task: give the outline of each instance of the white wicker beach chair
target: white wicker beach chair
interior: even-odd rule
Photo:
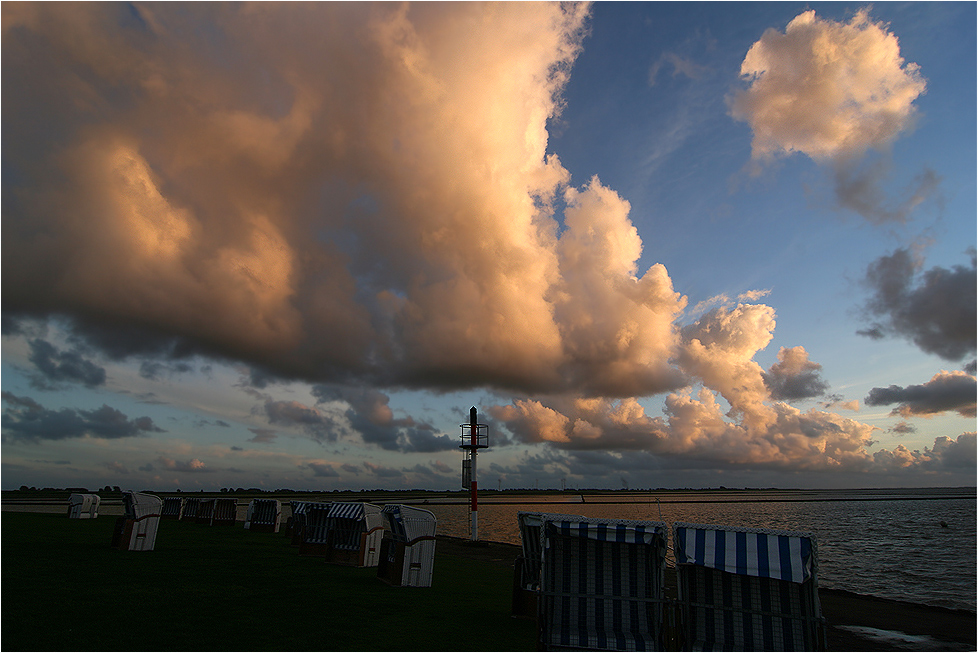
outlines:
[[[281,501],[272,499],[253,499],[249,504],[244,525],[245,529],[262,532],[269,532],[278,533],[281,522]]]
[[[673,527],[673,542],[677,565],[682,645],[684,650],[783,651],[802,651],[825,650],[824,620],[821,615],[817,583],[817,541],[813,534],[783,531],[677,523]]]
[[[431,587],[436,539],[435,536],[437,521],[434,514],[427,510],[400,504],[385,505],[382,512],[388,532],[384,534],[378,563],[378,577],[396,586]]]
[[[541,649],[582,648],[598,650],[663,650],[665,641],[664,608],[664,582],[667,529],[665,523],[624,520],[612,520],[558,516],[554,519],[544,517],[541,530],[542,542],[541,584],[538,621]]]
[[[122,494],[124,510],[124,516],[117,519],[112,540],[112,546],[123,550],[140,551],[150,551],[154,549],[162,505],[162,500],[154,495],[126,491]]]
[[[95,494],[74,493],[69,496],[68,517],[75,519],[89,519],[98,517],[98,510],[100,503],[100,496]]]

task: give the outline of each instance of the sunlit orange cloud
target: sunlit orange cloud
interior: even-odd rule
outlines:
[[[169,5],[3,4],[4,124],[5,178],[3,313],[71,316],[78,333],[94,339],[112,328],[129,331],[122,354],[199,353],[246,362],[273,375],[325,383],[442,389],[485,387],[534,396],[493,410],[525,438],[575,446],[694,452],[729,461],[820,461],[824,465],[864,461],[871,427],[827,413],[801,413],[774,400],[754,355],[772,340],[774,308],[757,304],[716,307],[684,329],[677,322],[688,304],[662,265],[638,269],[643,243],[630,218],[628,202],[596,177],[580,184],[547,149],[547,121],[560,113],[561,94],[587,28],[588,4],[498,3],[286,3]],[[905,127],[923,83],[899,61],[888,35],[861,15],[850,26],[825,25],[806,13],[791,24],[785,52],[812,55],[813,30],[861,36],[855,57],[868,56],[853,79],[816,66],[838,88],[858,84],[854,118],[871,141],[838,129],[839,105],[814,95],[800,135],[764,109],[768,100],[795,92],[774,63],[746,67],[756,80],[732,109],[754,126],[756,153],[799,150],[817,158],[874,147]],[[313,425],[313,438],[338,437],[315,428],[326,416],[307,406],[266,404],[267,416]],[[648,418],[634,398],[669,392],[666,418]],[[752,62],[784,39],[769,32],[747,58]],[[389,413],[368,415],[374,426],[396,430]],[[864,125],[888,111],[896,117],[872,130]],[[891,97],[881,108],[871,94],[884,91]],[[882,82],[867,77],[882,64]]]
[[[814,9],[803,12],[788,23],[783,32],[770,27],[749,50],[740,69],[748,87],[730,96],[730,114],[750,124],[753,134],[752,146],[753,174],[759,174],[764,165],[781,156],[801,152],[817,162],[832,165],[835,195],[839,206],[853,210],[874,223],[905,220],[911,210],[938,192],[939,178],[927,168],[906,184],[907,193],[895,203],[888,204],[878,186],[889,171],[885,160],[867,164],[860,159],[870,150],[885,153],[900,134],[912,128],[916,117],[915,100],[926,91],[926,82],[917,65],[902,58],[898,40],[885,24],[873,21],[867,9],[860,9],[847,24],[818,18]]]

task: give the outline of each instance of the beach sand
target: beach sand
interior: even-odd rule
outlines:
[[[827,649],[833,651],[975,651],[978,644],[978,619],[974,612],[919,605],[911,602],[894,601],[840,590],[820,588],[819,593],[822,609],[827,625]],[[439,553],[487,561],[511,568],[522,550],[516,545],[484,541],[477,546],[464,539],[438,535],[436,548]],[[667,575],[667,596],[670,581]]]

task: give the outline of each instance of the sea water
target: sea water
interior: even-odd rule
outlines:
[[[566,494],[534,498],[532,503],[480,503],[478,511],[479,539],[521,544],[516,514],[520,511],[565,513],[590,517],[664,521],[670,529],[673,522],[681,522],[812,532],[817,537],[819,586],[928,605],[976,610],[976,546],[978,527],[974,490],[956,493],[938,489],[860,492],[810,492],[800,499],[798,494],[782,497],[766,493],[764,500],[744,500],[744,494],[715,495],[706,500],[703,493],[685,495],[665,494],[658,501],[655,493],[617,497],[608,494],[603,503],[569,503]],[[470,537],[470,514],[468,505],[426,505],[438,518],[438,533],[466,538]]]

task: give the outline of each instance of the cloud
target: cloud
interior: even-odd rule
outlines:
[[[120,411],[107,405],[91,410],[64,408],[56,411],[48,409],[29,397],[20,397],[4,391],[2,397],[7,406],[2,417],[3,432],[17,438],[36,440],[58,440],[88,436],[92,437],[113,439],[165,432],[154,424],[150,417],[129,418]]]
[[[206,467],[205,463],[196,458],[185,461],[179,461],[162,456],[156,459],[164,468],[169,471],[193,473],[202,473],[215,471]]]
[[[248,439],[248,442],[262,443],[264,444],[273,442],[277,437],[277,432],[271,429],[255,428],[248,428],[249,431],[255,434],[253,438]]]
[[[865,8],[857,12],[847,24],[818,18],[813,10],[805,11],[790,21],[783,32],[770,28],[750,48],[741,66],[741,76],[749,85],[730,98],[730,115],[749,124],[753,132],[752,159],[757,165],[798,152],[833,168],[836,198],[841,207],[852,209],[875,223],[905,219],[912,209],[937,192],[938,179],[932,171],[922,171],[898,206],[885,207],[879,185],[888,168],[885,160],[863,167],[859,162],[868,151],[887,152],[890,144],[903,132],[912,127],[916,112],[913,102],[926,91],[926,83],[917,65],[901,58],[898,40],[883,23],[873,22]]]
[[[368,462],[364,462],[363,467],[371,474],[378,477],[387,479],[392,478],[398,478],[404,476],[404,473],[400,470],[389,467]]]
[[[90,388],[104,385],[106,381],[106,373],[104,368],[93,363],[85,358],[77,351],[60,351],[46,340],[36,338],[29,341],[30,351],[29,359],[36,367],[42,377],[32,379],[31,383],[34,388],[45,390],[55,389],[59,383],[80,383]]]
[[[976,377],[963,371],[947,372],[943,370],[925,384],[905,386],[892,385],[886,388],[874,387],[864,401],[869,406],[883,406],[896,403],[900,405],[892,412],[904,417],[921,416],[930,416],[950,411],[958,412],[963,417],[976,417]]]
[[[352,431],[356,432],[365,443],[378,446],[383,449],[405,452],[432,452],[458,449],[457,439],[444,434],[439,434],[433,426],[415,421],[412,417],[396,418],[389,406],[389,397],[380,391],[369,388],[355,388],[318,385],[312,388],[311,392],[320,402],[341,401],[347,404],[348,408],[344,413]]]
[[[976,315],[978,311],[976,300],[976,258],[972,249],[970,266],[955,265],[951,270],[936,266],[921,273],[922,263],[909,249],[898,249],[893,254],[880,257],[868,266],[865,283],[873,293],[865,308],[868,314],[883,319],[869,329],[857,332],[875,339],[895,335],[910,340],[922,350],[950,361],[957,361],[976,352]]]
[[[164,5],[129,9],[123,6],[23,7],[3,39],[10,102],[5,105],[5,122],[16,135],[6,145],[3,287],[4,311],[21,316],[66,315],[77,338],[111,357],[185,358],[197,355],[243,361],[279,377],[324,382],[438,388],[477,387],[617,393],[662,391],[681,382],[666,363],[675,339],[670,322],[684,304],[661,265],[643,273],[635,268],[642,247],[621,198],[595,180],[583,189],[568,188],[569,174],[547,149],[547,121],[558,114],[570,67],[580,50],[589,9],[587,4],[323,5],[230,5],[181,11]],[[558,196],[572,205],[562,228],[554,208]],[[574,318],[590,313],[600,317],[587,326]],[[163,372],[148,364],[145,375]]]
[[[784,32],[769,28],[748,52],[741,67],[741,74],[750,85],[731,100],[731,113],[735,118],[749,122],[754,134],[752,148],[754,158],[767,158],[800,151],[817,161],[857,158],[869,149],[884,147],[908,126],[915,111],[912,102],[925,91],[926,85],[916,64],[906,63],[900,55],[898,40],[883,24],[872,22],[866,10],[859,10],[847,24],[816,18],[815,10],[807,10],[789,22]]]
[[[297,401],[281,401],[267,400],[264,405],[265,414],[270,424],[301,429],[318,442],[335,442],[338,436],[338,429],[335,421],[332,417],[313,407],[309,407]]]
[[[976,433],[963,433],[955,439],[944,436],[936,437],[933,448],[924,448],[923,452],[916,450],[911,451],[903,445],[899,445],[892,451],[883,450],[874,454],[874,466],[888,470],[914,467],[928,471],[957,471],[974,470],[976,463]]]
[[[917,432],[917,428],[911,424],[905,421],[901,421],[888,430],[898,435],[902,435],[911,434]]]
[[[778,362],[773,365],[768,372],[762,374],[764,381],[770,392],[773,399],[789,401],[814,397],[823,395],[828,388],[828,383],[821,379],[820,374],[822,366],[809,360],[807,351],[802,346],[791,348],[780,348],[778,355]]]
[[[115,473],[122,474],[129,474],[129,470],[126,466],[121,463],[117,461],[107,461],[102,463],[104,467]]]
[[[309,469],[311,469],[316,477],[339,478],[340,475],[331,464],[319,462],[311,462],[306,465]]]

